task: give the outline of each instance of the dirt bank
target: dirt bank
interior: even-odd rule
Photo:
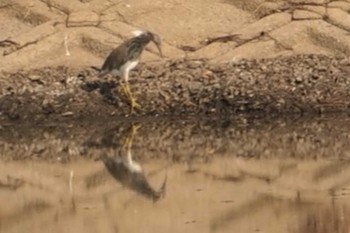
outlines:
[[[141,65],[132,73],[131,82],[131,88],[142,107],[134,116],[212,114],[222,116],[241,113],[278,114],[302,112],[314,113],[334,111],[350,111],[350,90],[349,86],[350,62],[345,58],[337,58],[320,55],[299,55],[297,56],[257,60],[244,60],[237,63],[212,64],[203,60],[178,60],[166,61],[162,64]],[[118,80],[112,79],[97,79],[95,75],[97,71],[90,68],[49,67],[38,70],[21,70],[15,73],[2,73],[0,80],[1,91],[0,96],[0,112],[3,119],[38,121],[47,120],[79,119],[111,116],[118,117],[129,116],[129,105],[126,98],[121,92]]]

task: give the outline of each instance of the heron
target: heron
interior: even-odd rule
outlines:
[[[131,38],[127,40],[116,48],[109,54],[104,62],[100,71],[97,76],[102,77],[110,73],[114,77],[121,76],[125,83],[125,85],[121,83],[122,88],[124,93],[128,99],[131,107],[131,114],[134,110],[134,108],[140,109],[141,107],[133,96],[129,86],[129,72],[137,66],[139,62],[141,54],[147,45],[151,42],[155,44],[158,50],[161,57],[163,57],[161,46],[161,41],[160,37],[156,34],[149,31],[134,31],[135,37]]]

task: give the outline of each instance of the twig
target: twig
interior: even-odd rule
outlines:
[[[69,51],[68,44],[68,36],[69,35],[65,34],[64,41],[65,50],[66,52],[66,56],[70,56],[71,55]]]

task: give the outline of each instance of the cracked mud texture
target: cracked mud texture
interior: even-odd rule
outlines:
[[[348,58],[339,58],[320,55],[299,55],[287,57],[280,57],[271,59],[245,60],[235,63],[212,64],[204,60],[173,60],[149,65],[141,64],[131,73],[130,88],[142,107],[133,116],[186,115],[213,115],[221,117],[229,117],[241,113],[248,114],[252,113],[265,115],[302,113],[348,112],[350,108],[350,82],[349,78],[350,70],[350,63]],[[0,78],[0,113],[2,119],[6,119],[36,122],[41,122],[46,120],[85,119],[98,117],[105,118],[115,118],[129,116],[130,107],[126,98],[121,91],[120,81],[111,77],[100,79],[96,77],[97,71],[91,68],[82,68],[57,67],[34,70],[23,70],[13,73],[1,73]]]
[[[242,59],[253,59],[302,54],[320,54],[332,56],[342,55],[349,57],[350,51],[349,17],[350,1],[288,0],[276,0],[272,1],[256,0],[239,1],[235,0],[211,1],[195,0],[191,1],[179,0],[169,0],[165,2],[143,1],[131,0],[127,2],[110,0],[73,1],[51,0],[0,0],[0,19],[4,22],[1,26],[0,45],[0,70],[14,72],[20,69],[27,69],[75,65],[73,67],[92,66],[99,66],[110,50],[131,36],[131,31],[144,28],[157,33],[162,37],[164,55],[170,59],[207,59],[216,63],[238,61]],[[149,46],[144,53],[143,62],[160,61],[154,46]]]

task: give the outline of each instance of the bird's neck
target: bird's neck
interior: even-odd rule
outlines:
[[[141,45],[145,46],[151,41],[151,37],[148,35],[141,35],[139,36],[138,36],[134,38],[133,37],[133,42],[137,43]]]

